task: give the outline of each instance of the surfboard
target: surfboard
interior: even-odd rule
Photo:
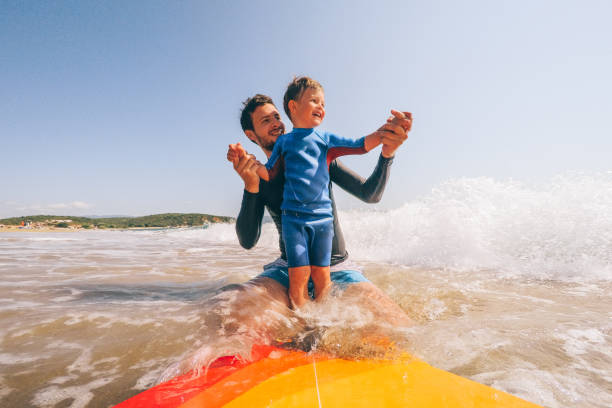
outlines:
[[[255,345],[252,349],[250,359],[245,359],[239,356],[227,356],[219,358],[206,368],[188,373],[156,386],[116,405],[116,408],[156,407],[161,408],[246,407],[385,407],[474,408],[534,408],[539,406],[509,394],[433,367],[418,359],[407,357],[400,360],[364,360],[354,361],[336,358],[320,353],[308,353],[269,346]]]

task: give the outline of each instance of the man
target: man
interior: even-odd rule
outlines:
[[[289,310],[290,303],[287,291],[288,279],[285,251],[282,236],[280,205],[282,201],[284,179],[278,177],[268,182],[259,179],[256,172],[258,164],[254,156],[235,157],[230,149],[227,156],[244,183],[243,201],[236,223],[236,230],[241,245],[245,248],[253,248],[260,236],[264,207],[268,209],[279,233],[279,244],[281,255],[276,261],[264,266],[264,272],[244,285],[232,285],[231,290],[241,290],[241,294],[236,297],[236,305],[242,301],[260,303],[260,310],[272,310],[286,316],[291,314]],[[363,201],[372,203],[380,200],[389,175],[389,170],[396,150],[407,138],[412,122],[411,114],[392,111],[394,116],[376,132],[381,138],[383,145],[381,155],[371,176],[365,181],[337,160],[330,163],[330,180]],[[339,265],[349,257],[339,223],[330,181],[330,196],[332,200],[334,220],[334,238],[332,248],[332,282],[344,288],[340,296],[357,302],[386,322],[402,326],[409,324],[409,318],[393,301],[357,271],[345,270]],[[285,132],[285,127],[271,98],[258,94],[245,101],[241,117],[241,124],[245,135],[262,149],[266,156],[270,156],[277,138]]]

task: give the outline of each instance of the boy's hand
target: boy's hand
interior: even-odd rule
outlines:
[[[230,144],[228,148],[227,157],[228,161],[234,162],[234,161],[243,157],[247,155],[247,153],[243,146],[238,142],[239,143],[234,144]]]
[[[403,128],[405,132],[411,131],[412,121],[412,114],[409,112],[403,112],[397,111],[392,109],[391,112],[392,116],[387,119],[387,123],[393,123],[399,125]]]
[[[245,190],[246,190],[252,193],[259,193],[259,185],[260,179],[257,173],[257,169],[263,165],[251,154],[248,154],[244,148],[238,143],[235,144],[230,144],[227,153],[227,159],[232,162],[234,169],[243,180],[245,185]]]
[[[378,130],[383,132],[381,139],[383,145],[381,154],[386,158],[394,157],[395,152],[408,137],[407,134],[410,130],[412,125],[412,114],[409,112],[402,112],[394,110],[391,110],[392,116],[388,119],[386,124]]]

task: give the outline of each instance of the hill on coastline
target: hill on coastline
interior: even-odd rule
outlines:
[[[83,228],[87,229],[92,228],[102,229],[111,228],[156,228],[202,226],[206,224],[217,223],[225,223],[233,221],[232,217],[219,216],[206,214],[192,213],[187,214],[177,213],[166,213],[139,217],[116,217],[100,218],[46,215],[40,215],[17,217],[0,219],[0,224],[7,225],[32,225],[36,227],[77,228]]]

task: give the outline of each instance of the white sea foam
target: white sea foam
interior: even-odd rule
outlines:
[[[168,230],[163,233],[168,237],[180,240],[187,240],[192,243],[200,242],[208,244],[211,243],[238,243],[236,232],[234,223],[221,223],[217,224],[213,224],[209,227],[205,229]],[[275,227],[273,223],[264,223],[262,226],[262,231],[257,245],[264,247],[273,247],[278,245],[278,235]]]
[[[579,280],[612,280],[612,172],[594,175],[569,175],[557,177],[544,186],[531,186],[512,181],[501,182],[488,178],[456,179],[442,184],[427,196],[407,203],[397,209],[383,212],[363,211],[344,212],[340,215],[348,246],[354,259],[461,270],[493,269],[510,276],[523,275],[533,278]]]
[[[606,342],[605,335],[600,330],[593,328],[587,329],[571,329],[564,333],[557,333],[555,336],[564,342],[564,350],[570,355],[575,356],[585,354],[590,351],[606,352]],[[612,358],[612,355],[608,356]]]
[[[474,380],[491,386],[495,388],[505,390],[510,393],[546,407],[555,408],[562,408],[554,391],[565,396],[566,400],[570,400],[572,402],[571,406],[578,406],[581,399],[579,394],[575,391],[574,387],[551,373],[539,370],[519,368],[520,369],[507,370],[500,372],[495,372],[483,373],[475,376]]]
[[[0,353],[0,364],[5,365],[13,365],[31,363],[35,361],[39,360],[43,358],[47,358],[49,356],[39,354],[35,356],[27,354],[16,354]]]
[[[24,301],[18,301],[14,299],[2,299],[0,302],[0,311],[12,311],[22,309],[30,309],[44,304],[38,302]]]
[[[83,385],[66,387],[62,388],[57,385],[54,385],[47,387],[36,393],[32,401],[34,405],[42,407],[54,406],[63,401],[68,400],[72,400],[71,405],[72,408],[77,408],[86,407],[94,396],[92,391],[96,389],[104,386],[113,381],[113,378],[100,378]]]

